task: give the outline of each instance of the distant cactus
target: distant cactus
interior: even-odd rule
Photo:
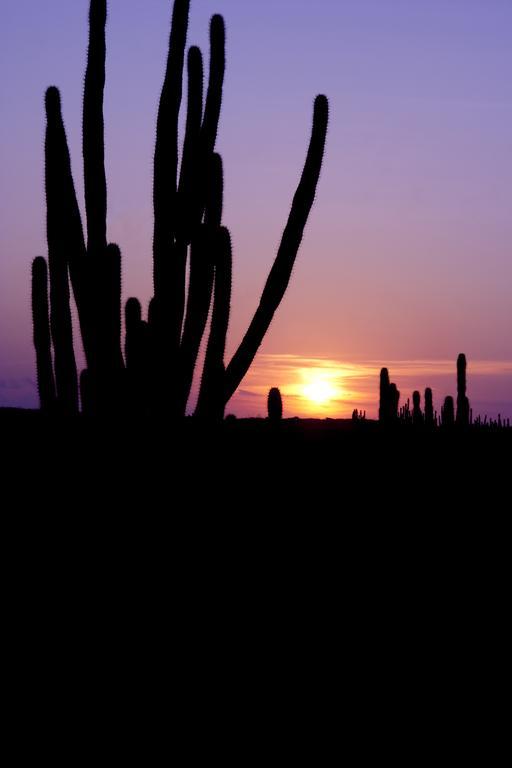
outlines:
[[[282,418],[283,412],[283,408],[281,394],[279,389],[274,387],[269,390],[267,401],[268,419],[272,422],[279,422]]]
[[[383,422],[387,422],[389,418],[390,407],[389,402],[389,385],[390,387],[389,373],[387,368],[382,368],[380,374],[380,389],[379,412],[379,421]]]
[[[414,426],[422,426],[424,422],[423,414],[421,410],[421,397],[420,392],[416,390],[413,393],[413,404],[412,421]]]
[[[433,396],[431,388],[426,388],[424,396],[425,406],[425,426],[429,428],[434,427],[436,422],[433,405]]]
[[[390,418],[392,422],[396,421],[398,416],[398,412],[400,397],[400,393],[395,383],[391,383],[389,388],[390,406]]]
[[[446,427],[450,427],[454,425],[455,422],[454,405],[453,397],[449,396],[445,397],[444,405],[441,412],[442,425]]]
[[[459,426],[468,426],[470,421],[470,406],[469,401],[466,395],[466,370],[467,366],[465,354],[459,354],[457,361],[457,406],[456,421]]]
[[[379,421],[386,425],[394,424],[397,420],[399,415],[399,407],[400,393],[394,383],[390,383],[389,378],[389,373],[387,368],[382,368],[380,374],[380,392],[379,415]]]

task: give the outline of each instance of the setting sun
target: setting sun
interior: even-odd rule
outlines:
[[[338,394],[333,386],[328,381],[318,378],[305,386],[303,391],[306,398],[315,403],[321,405],[326,403],[335,398]]]
[[[300,394],[302,398],[310,403],[310,410],[312,405],[321,408],[323,413],[326,408],[332,407],[333,403],[342,399],[343,395],[339,382],[339,371],[326,368],[301,369],[301,377],[303,382],[300,388]]]

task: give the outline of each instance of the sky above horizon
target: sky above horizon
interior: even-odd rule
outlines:
[[[469,394],[478,412],[512,417],[512,50],[512,2],[508,0],[277,0],[192,0],[188,44],[199,44],[207,61],[209,16],[218,11],[225,17],[227,32],[227,69],[218,145],[225,167],[225,215],[234,243],[233,297],[227,356],[235,350],[253,314],[278,245],[306,153],[315,94],[326,93],[330,102],[330,123],[325,160],[316,198],[288,291],[251,370],[227,410],[241,416],[265,413],[265,390],[276,385],[284,391],[286,415],[348,416],[356,406],[377,414],[378,367],[387,364],[406,400],[413,390],[433,386],[439,399],[455,391],[455,361],[460,351],[468,356]],[[44,91],[50,84],[60,87],[76,187],[82,206],[81,103],[87,41],[88,0],[2,0],[0,31],[0,138],[2,173],[0,177],[0,406],[37,405],[30,311],[30,262],[36,254],[46,254],[44,188]],[[172,3],[168,0],[110,0],[107,30],[106,152],[109,201],[108,238],[123,249],[123,299],[136,294],[145,305],[151,296],[152,164],[157,106],[164,72]],[[331,400],[321,405],[304,395],[308,375],[335,382]]]

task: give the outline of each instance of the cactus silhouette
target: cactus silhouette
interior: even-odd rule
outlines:
[[[274,387],[269,390],[267,402],[268,419],[272,422],[278,422],[282,419],[283,409],[281,394],[279,389]]]
[[[390,382],[388,368],[382,368],[380,374],[380,389],[379,412],[379,421],[386,423],[389,419],[390,408],[389,401],[389,390]]]
[[[380,390],[379,413],[379,420],[382,424],[387,425],[395,423],[399,415],[398,411],[399,405],[400,393],[394,383],[390,383],[388,368],[382,368],[380,374]]]
[[[442,425],[445,426],[452,427],[455,422],[454,404],[453,397],[448,396],[445,398],[444,405],[441,411]]]
[[[35,257],[32,266],[32,299],[33,333],[34,346],[36,351],[37,379],[41,410],[51,411],[55,408],[56,396],[51,347],[51,337],[49,319],[48,284],[47,264],[43,257]]]
[[[395,383],[391,383],[389,392],[390,394],[390,418],[393,423],[398,417],[398,413],[400,397],[400,393]]]
[[[214,15],[210,25],[210,60],[206,98],[203,93],[203,61],[200,49],[191,46],[187,58],[188,85],[187,110],[181,166],[178,161],[178,135],[190,0],[174,1],[165,76],[158,108],[154,162],[153,202],[154,212],[153,253],[154,292],[146,323],[136,299],[130,299],[126,306],[125,361],[121,349],[121,255],[118,247],[107,242],[107,189],[105,171],[103,104],[105,78],[107,0],[90,0],[89,39],[83,106],[83,154],[86,221],[86,240],[77,201],[58,89],[49,88],[46,100],[47,126],[46,172],[50,290],[50,313],[57,400],[66,410],[77,410],[78,392],[71,328],[69,280],[76,303],[87,366],[81,377],[82,407],[91,413],[107,413],[126,405],[140,411],[142,394],[151,392],[151,412],[183,417],[189,399],[200,347],[211,307],[212,317],[196,414],[209,420],[223,417],[225,407],[250,366],[286,290],[315,195],[323,159],[328,121],[328,102],[324,96],[316,97],[312,132],[306,160],[278,252],[250,326],[227,368],[224,359],[230,309],[232,262],[230,234],[222,225],[224,180],[222,161],[215,148],[221,108],[225,68],[225,28],[222,16]],[[43,304],[40,278],[35,293]],[[190,264],[188,290],[186,283],[188,259]],[[41,357],[44,344],[38,335]]]
[[[425,406],[425,423],[426,427],[431,428],[435,425],[435,421],[433,403],[433,396],[431,388],[426,388],[424,396]]]
[[[229,231],[222,227],[216,235],[213,251],[215,263],[215,280],[213,306],[211,325],[200,390],[195,414],[204,420],[217,421],[223,418],[225,406],[225,397],[224,380],[225,376],[224,355],[229,319],[231,298],[232,276],[232,249]]]
[[[226,369],[225,402],[229,400],[246,374],[269,327],[275,312],[281,301],[287,288],[308,217],[313,203],[323,159],[328,122],[328,102],[325,96],[318,96],[315,101],[314,108],[312,133],[303,173],[293,200],[292,207],[276,258],[264,288],[260,302],[252,321],[238,349]]]
[[[414,426],[419,426],[423,425],[424,421],[423,414],[421,410],[421,397],[420,392],[416,390],[413,393],[413,405],[412,420]]]
[[[107,200],[104,161],[103,95],[105,79],[105,42],[106,0],[91,0],[89,18],[89,44],[84,92],[83,117],[83,149],[85,202],[87,221],[87,242],[86,246],[72,175],[69,152],[61,112],[60,94],[54,86],[48,89],[46,99],[47,129],[45,174],[47,195],[48,242],[50,265],[50,287],[52,283],[52,252],[63,254],[53,259],[62,262],[57,288],[50,292],[51,315],[54,315],[54,304],[69,307],[68,270],[78,311],[81,333],[88,367],[87,388],[91,410],[109,412],[119,400],[119,378],[123,363],[121,348],[121,261],[119,248],[113,245],[107,246],[106,233]],[[56,377],[58,368],[54,334],[52,329]],[[58,318],[57,325],[64,328],[64,321]]]
[[[141,306],[137,299],[131,298],[125,304],[125,350],[126,372],[126,406],[128,410],[139,415],[147,414],[148,410],[149,390],[149,368],[150,364],[149,353],[150,348],[148,324],[142,318]]]
[[[462,353],[458,355],[457,362],[457,402],[456,423],[461,426],[468,426],[470,421],[470,406],[469,401],[466,395],[466,374],[467,364],[465,355]]]

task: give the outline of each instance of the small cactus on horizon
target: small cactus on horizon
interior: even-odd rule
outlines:
[[[460,426],[468,426],[470,422],[470,406],[469,401],[466,395],[467,384],[466,375],[467,364],[465,355],[462,353],[458,355],[457,364],[457,400],[456,423]]]
[[[430,428],[436,426],[437,416],[434,412],[433,401],[433,395],[431,387],[427,387],[424,394],[425,410],[424,414],[425,420],[425,427]]]
[[[270,422],[275,423],[281,421],[283,414],[283,406],[281,394],[279,388],[274,387],[269,390],[267,401],[267,408],[268,418]]]
[[[420,392],[416,390],[413,393],[413,404],[412,421],[414,426],[422,426],[424,422],[424,418],[421,409],[421,397]]]
[[[390,383],[388,368],[382,368],[380,374],[380,392],[379,415],[379,420],[382,424],[387,425],[393,424],[397,421],[399,413],[399,407],[400,393],[394,383]]]
[[[442,426],[449,427],[453,426],[455,422],[454,400],[452,396],[447,396],[444,401],[441,411],[441,418]]]

